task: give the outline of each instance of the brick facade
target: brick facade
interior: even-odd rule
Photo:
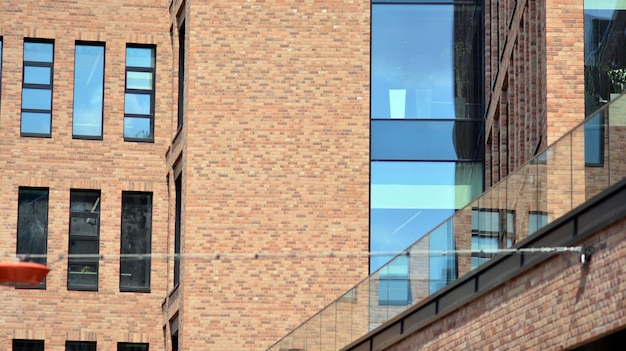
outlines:
[[[0,167],[1,171],[0,220],[3,260],[12,260],[16,249],[18,187],[48,187],[49,196],[47,262],[51,269],[45,290],[2,288],[5,303],[0,334],[0,349],[11,350],[12,339],[44,339],[46,350],[64,350],[66,341],[96,341],[100,350],[115,350],[118,342],[147,342],[156,347],[162,340],[159,305],[165,293],[167,268],[164,261],[152,260],[151,293],[119,292],[120,263],[117,257],[120,251],[121,191],[151,191],[154,197],[152,225],[152,252],[165,253],[167,246],[167,202],[155,200],[168,198],[164,180],[165,170],[162,157],[171,129],[166,123],[157,123],[155,143],[127,143],[123,139],[125,47],[127,43],[152,44],[157,45],[157,93],[165,93],[171,89],[167,69],[171,62],[168,46],[167,23],[163,19],[165,2],[145,1],[129,2],[123,1],[97,2],[65,1],[44,2],[36,1],[3,1],[0,10],[0,35],[3,41],[0,134]],[[67,263],[70,189],[92,189],[101,191],[100,253],[104,258],[99,265],[99,284],[97,292],[67,290]],[[51,138],[34,138],[20,137],[20,121],[23,44],[25,38],[54,39],[54,77]],[[106,50],[104,96],[103,140],[72,139],[72,125],[74,49],[76,40],[105,42]],[[157,121],[169,120],[171,100],[167,94],[160,94],[155,107]]]
[[[3,289],[7,304],[3,319],[6,327],[0,334],[0,349],[10,349],[11,338],[44,339],[46,350],[62,350],[66,340],[98,341],[98,349],[114,350],[117,342],[149,342],[151,350],[171,350],[170,321],[179,322],[179,350],[252,350],[266,347],[367,276],[368,223],[369,145],[369,1],[342,3],[263,1],[212,2],[146,1],[131,2],[31,1],[3,1],[0,13],[3,50],[0,138],[2,252],[11,259],[15,249],[18,186],[49,187],[48,262],[51,268],[46,290]],[[175,176],[183,174],[182,191],[181,252],[191,255],[182,259],[181,284],[174,290],[173,259],[152,259],[151,293],[119,293],[119,261],[120,239],[121,191],[149,191],[153,193],[152,254],[174,254]],[[68,291],[66,287],[70,189],[101,189],[100,276],[98,292]],[[52,138],[20,138],[20,116],[23,38],[53,39],[55,43]],[[103,140],[72,140],[72,122],[74,45],[77,40],[104,42],[106,47]],[[156,45],[155,143],[123,142],[125,49],[127,43]],[[178,24],[183,18],[187,27],[185,117],[181,130],[177,129]]]

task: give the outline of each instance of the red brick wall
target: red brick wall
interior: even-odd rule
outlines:
[[[626,310],[624,306],[626,283],[623,270],[626,265],[626,219],[596,233],[583,244],[593,245],[594,252],[588,268],[582,268],[577,252],[556,255],[545,262],[496,288],[492,291],[411,335],[400,342],[386,349],[387,351],[446,350],[528,349],[555,350],[569,349],[613,331],[626,327]]]
[[[187,66],[188,87],[186,120],[180,135],[182,145],[168,157],[168,164],[180,157],[183,163],[185,212],[182,247],[184,252],[223,254],[219,260],[185,259],[183,263],[180,345],[184,350],[254,350],[266,348],[367,276],[368,225],[369,159],[369,1],[345,2],[294,2],[274,1],[196,2],[186,3],[186,26],[189,30]],[[176,1],[172,7],[172,23],[181,3]],[[164,312],[164,321],[176,313],[171,307]],[[338,252],[334,258],[318,253]]]
[[[121,191],[133,190],[154,192],[152,253],[165,253],[167,249],[167,197],[163,155],[170,136],[170,81],[168,69],[171,59],[167,18],[167,2],[150,0],[97,2],[9,0],[0,4],[0,35],[3,39],[0,140],[0,250],[2,261],[12,261],[16,248],[18,186],[49,187],[48,264],[52,270],[47,278],[47,290],[18,290],[7,287],[1,288],[4,302],[0,335],[0,350],[10,350],[12,338],[45,339],[46,350],[64,350],[66,340],[97,341],[99,350],[115,350],[117,341],[148,342],[156,350],[162,341],[159,306],[166,291],[166,260],[152,260],[151,293],[119,293],[119,259],[106,256],[120,254]],[[71,188],[101,190],[100,253],[105,257],[100,263],[99,292],[67,291],[67,260],[59,257],[68,253],[69,192]],[[52,138],[20,138],[20,116],[23,44],[25,37],[55,39]],[[156,81],[157,85],[155,143],[131,143],[123,141],[125,43],[144,43],[157,45]],[[75,40],[106,41],[104,101],[104,134],[102,140],[72,140],[72,123],[74,50]]]

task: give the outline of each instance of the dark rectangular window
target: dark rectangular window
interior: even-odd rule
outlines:
[[[45,255],[47,251],[48,210],[49,189],[45,188],[25,188],[19,187],[18,204],[17,246],[17,254],[21,257],[25,255]],[[29,258],[26,256],[25,260],[38,263],[45,265],[47,261],[45,257],[37,257]],[[45,278],[37,287],[43,289],[45,286]]]
[[[145,141],[150,142],[154,141],[154,115],[155,81],[155,46],[150,46],[128,45],[126,49],[126,71],[125,94],[124,121],[124,141]]]
[[[178,129],[183,125],[184,117],[184,102],[185,80],[185,22],[183,21],[179,28],[178,35],[179,33],[179,50],[178,54],[179,58],[178,85]]]
[[[76,341],[66,341],[66,346],[65,351],[96,351],[96,342]]]
[[[24,42],[23,61],[22,99],[21,110],[21,135],[35,137],[51,137],[52,104],[53,78],[53,59],[54,45],[53,41],[47,40],[41,40],[29,39]]]
[[[145,193],[123,192],[122,197],[121,249],[120,270],[120,291],[139,291],[146,292],[150,290],[150,279],[151,261],[149,255],[151,251],[152,213],[152,193]],[[131,257],[125,257],[126,254]]]
[[[4,38],[0,37],[0,97],[1,99],[1,95],[2,77],[2,53],[3,39]]]
[[[174,287],[178,286],[180,277],[180,258],[179,256],[180,252],[181,230],[182,204],[182,174],[176,178],[175,183],[175,227],[174,248],[175,252],[174,265]]]
[[[149,349],[149,344],[147,343],[118,343],[117,350],[118,351],[148,351]]]
[[[17,339],[13,339],[12,346],[12,350],[15,351],[44,351],[44,341],[42,340],[29,340]]]
[[[593,116],[588,118],[584,123],[584,139],[585,161],[585,166],[590,167],[604,167],[604,125],[603,110]]]
[[[100,191],[90,190],[71,190],[70,197],[70,221],[69,248],[68,252],[70,256],[68,260],[68,289],[73,290],[92,290],[96,291],[98,288],[98,270],[100,211]]]
[[[103,104],[104,70],[105,48],[104,43],[94,42],[77,42],[75,46],[74,79],[73,125],[72,134],[74,138],[91,139],[102,139]]]

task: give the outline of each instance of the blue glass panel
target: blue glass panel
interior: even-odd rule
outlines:
[[[38,84],[49,85],[51,82],[51,67],[25,66],[24,69],[24,84]]]
[[[49,62],[49,63],[53,61],[53,43],[48,43],[24,42],[24,61],[45,62]]]
[[[126,52],[126,66],[131,67],[136,67],[153,68],[155,59],[154,54],[154,49],[150,48],[127,47]]]
[[[601,112],[585,121],[584,126],[584,138],[585,160],[585,164],[588,166],[601,166],[604,162],[603,158],[604,158],[603,118],[602,111]]]
[[[52,91],[48,89],[32,89],[24,88],[22,91],[22,109],[32,109],[51,110]]]
[[[152,138],[151,129],[151,120],[148,118],[140,118],[126,117],[124,120],[124,138],[137,138],[150,139]]]
[[[396,253],[406,248],[466,204],[482,190],[482,165],[477,163],[434,162],[371,162],[370,235],[370,248],[372,252],[379,253],[385,252]],[[372,256],[370,266],[373,272],[394,255]]]
[[[125,113],[130,114],[142,114],[147,115],[151,114],[151,94],[141,94],[125,93]]]
[[[371,127],[371,159],[376,160],[465,160],[479,159],[481,154],[480,140],[482,122],[454,121],[389,120],[372,120]]]
[[[47,134],[51,134],[51,115],[48,113],[40,113],[22,112],[21,119],[21,133]]]
[[[153,86],[153,80],[152,82],[153,74],[150,72],[144,72],[128,71],[127,74],[126,89],[152,90]]]
[[[104,47],[91,45],[77,45],[75,53],[74,99],[73,110],[73,135],[96,136],[102,136],[103,96],[104,54]]]
[[[371,118],[452,118],[481,118],[481,89],[476,88],[481,86],[482,49],[479,43],[482,31],[480,27],[482,20],[476,5],[432,4],[428,5],[400,4],[388,5],[375,3],[372,7],[371,84]]]
[[[453,232],[453,221],[450,220],[441,225],[429,234],[429,250],[432,252],[429,256],[429,292],[432,294],[457,278],[456,261],[456,255],[447,253],[443,255],[442,251],[450,251],[456,248]]]

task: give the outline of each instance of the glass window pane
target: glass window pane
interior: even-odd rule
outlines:
[[[98,254],[98,241],[93,239],[86,240],[74,239],[70,239],[70,254]],[[89,259],[93,260],[96,258],[91,258]],[[80,234],[82,233],[77,233]]]
[[[96,342],[74,341],[67,341],[66,344],[66,351],[96,351]]]
[[[151,118],[144,118],[126,117],[124,120],[124,138],[152,138],[151,127]]]
[[[51,82],[51,67],[28,66],[24,66],[24,84],[38,84],[49,85]]]
[[[45,62],[53,62],[53,43],[24,42],[24,61]]]
[[[392,4],[372,4],[372,39],[371,118],[481,118],[481,89],[474,88],[481,86],[482,68],[481,28],[482,20],[476,18],[476,5],[460,5],[444,4],[436,5]]]
[[[144,72],[128,71],[127,74],[126,89],[152,90],[153,86],[152,78],[153,74],[150,72]]]
[[[125,114],[142,114],[147,115],[151,114],[151,94],[139,94],[125,93]]]
[[[44,351],[44,341],[42,340],[28,340],[14,339],[12,344],[12,351]]]
[[[584,138],[585,160],[586,166],[601,166],[604,162],[604,149],[603,116],[601,111],[596,115],[588,119],[584,124]]]
[[[130,47],[126,47],[126,66],[131,67],[141,67],[150,68],[154,67],[154,60],[155,60],[153,48],[146,48]]]
[[[104,47],[97,45],[76,45],[75,58],[74,93],[73,116],[73,135],[90,136],[102,136],[103,99],[104,52]]]
[[[73,217],[72,217],[70,221],[70,231],[71,235],[79,235],[92,236],[96,237],[98,234],[99,222],[98,218]]]
[[[22,96],[22,109],[30,109],[51,110],[52,91],[49,89],[34,89],[24,88]]]
[[[47,254],[47,249],[48,206],[48,189],[20,188],[18,198],[17,254]],[[44,264],[46,263],[46,257],[30,259],[28,260]]]
[[[117,351],[148,351],[149,344],[145,343],[118,343]]]
[[[46,134],[51,134],[51,117],[50,113],[42,113],[22,112],[21,117],[21,133]]]
[[[121,254],[148,254],[151,250],[152,195],[151,194],[141,193],[123,193],[122,198],[122,213]],[[149,257],[126,258],[123,257],[120,262],[120,288],[126,288],[130,287],[139,288],[148,288],[150,280],[150,261]]]
[[[371,120],[371,159],[376,160],[470,160],[480,158],[481,132],[482,122],[458,121],[430,121],[408,120]]]
[[[69,264],[68,269],[68,287],[81,287],[92,288],[97,287],[98,275],[98,269],[97,264],[93,263],[82,263],[74,262]]]
[[[100,192],[94,191],[72,191],[70,197],[71,205],[70,212],[78,212],[99,213]]]

